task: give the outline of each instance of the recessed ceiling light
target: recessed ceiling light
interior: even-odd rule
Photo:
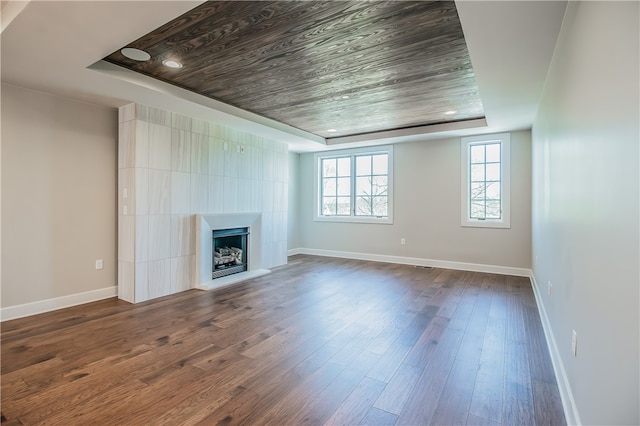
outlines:
[[[130,59],[138,61],[146,61],[150,59],[151,58],[150,54],[142,50],[134,48],[124,48],[120,51],[123,56],[124,56]]]
[[[457,111],[453,110],[451,110],[444,113],[446,115],[452,115],[457,113]]]
[[[337,132],[337,129],[329,129],[326,131],[332,133]]]
[[[179,62],[172,60],[165,60],[161,62],[164,63],[162,64],[170,68],[182,68],[183,65]]]

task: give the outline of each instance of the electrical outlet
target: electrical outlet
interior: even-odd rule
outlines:
[[[577,356],[577,334],[575,330],[572,330],[572,334],[571,347],[574,357]]]
[[[103,268],[103,259],[97,259],[95,262],[95,269],[98,270],[102,270]]]
[[[401,238],[400,243],[402,244],[400,245],[405,245],[406,243],[406,242],[405,238]]]
[[[553,286],[551,282],[549,280],[548,282],[548,296],[551,296],[552,292],[552,286]]]

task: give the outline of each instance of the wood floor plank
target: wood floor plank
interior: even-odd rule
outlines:
[[[455,362],[444,387],[430,423],[441,425],[462,425],[466,424],[470,405],[473,393],[477,372],[477,363],[463,358],[456,358]]]
[[[545,425],[564,424],[566,420],[563,413],[562,403],[558,388],[555,382],[551,383],[533,379],[532,385],[535,419],[535,425]]]
[[[502,423],[512,424],[529,425],[535,424],[535,415],[533,401],[532,383],[529,369],[528,350],[526,343],[514,341],[507,341],[505,344],[505,376]]]
[[[391,379],[385,387],[383,391],[374,403],[374,407],[386,412],[392,413],[397,417],[400,413],[406,402],[412,393],[416,383],[419,378],[423,368],[405,364],[401,364]]]
[[[529,279],[518,277],[296,254],[286,266],[276,268],[268,275],[210,292],[191,290],[134,305],[113,298],[0,324],[2,424],[212,424],[235,425],[276,424],[456,424],[565,424],[565,419]]]
[[[367,377],[364,377],[353,391],[335,411],[331,417],[326,421],[325,425],[353,425],[360,424],[371,408],[374,402],[387,384]]]
[[[430,424],[447,381],[457,353],[463,337],[463,331],[452,329],[448,329],[444,334],[429,363],[422,372],[409,398],[406,402],[401,412],[398,420],[398,424],[414,425],[419,424]]]
[[[496,423],[501,423],[502,419],[503,393],[504,374],[505,366],[504,343],[503,343],[505,331],[504,319],[490,317],[487,324],[473,396],[470,409],[470,415],[480,417]]]
[[[372,407],[367,413],[364,419],[361,421],[360,425],[365,426],[392,426],[396,424],[398,417],[397,415]]]

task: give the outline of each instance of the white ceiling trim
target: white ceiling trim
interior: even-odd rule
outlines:
[[[336,138],[328,144],[321,138],[262,117],[257,117],[192,93],[145,82],[127,75],[124,70],[98,71],[91,65],[123,46],[198,5],[201,1],[64,1],[2,2],[1,62],[2,82],[97,104],[116,107],[135,102],[170,110],[203,119],[224,118],[225,124],[247,130],[254,129],[289,144],[291,151],[299,152],[335,149],[337,142],[342,147],[421,141],[478,134],[504,132],[531,128],[566,7],[566,1],[463,1],[456,2],[485,111],[486,125],[477,122],[478,127],[453,129],[447,127],[426,129],[431,133],[384,135],[370,135],[357,140],[340,141]]]

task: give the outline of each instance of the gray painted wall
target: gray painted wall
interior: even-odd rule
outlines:
[[[530,269],[531,249],[530,205],[531,161],[530,131],[512,132],[511,141],[512,180],[511,185],[511,229],[465,228],[460,226],[461,197],[460,138],[397,144],[394,148],[394,223],[390,225],[372,224],[317,222],[313,220],[314,180],[313,153],[301,154],[299,178],[300,183],[299,200],[300,246],[304,248],[384,255]],[[401,238],[406,238],[406,245],[400,245]]]
[[[533,127],[533,271],[555,343],[557,365],[562,366],[575,401],[576,420],[586,424],[639,424],[639,277],[640,273],[639,204],[639,115],[639,2],[570,2],[549,73],[537,118]],[[576,330],[578,338],[577,357],[573,356],[571,349],[572,330]],[[551,296],[546,293],[549,280],[553,284]]]
[[[2,84],[2,267],[2,307],[13,306],[116,286],[117,157],[118,114],[116,109],[87,104],[9,85]],[[95,270],[95,259],[104,259],[104,270]]]

